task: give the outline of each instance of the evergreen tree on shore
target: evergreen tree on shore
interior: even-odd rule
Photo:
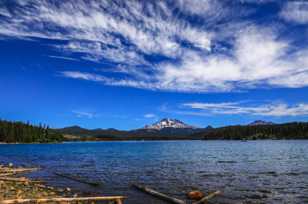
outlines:
[[[0,120],[0,142],[13,143],[35,143],[33,142],[41,143],[56,142],[63,141],[63,135],[54,131],[50,130],[48,126],[40,124],[39,126],[35,126],[30,124],[29,122],[25,123],[19,122],[12,122],[4,120]]]

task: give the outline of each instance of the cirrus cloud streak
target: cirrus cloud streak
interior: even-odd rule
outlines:
[[[285,103],[273,103],[257,105],[248,105],[242,102],[236,102],[214,103],[206,103],[194,102],[192,103],[187,103],[183,104],[184,107],[195,110],[199,110],[201,114],[202,113],[212,114],[243,115],[269,116],[279,117],[288,116],[299,116],[308,115],[308,103],[300,103],[292,105],[289,105]]]

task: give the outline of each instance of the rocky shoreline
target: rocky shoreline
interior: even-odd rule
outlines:
[[[23,176],[23,174],[38,170],[37,168],[31,168],[15,167],[11,164],[7,165],[0,165],[0,201],[16,199],[30,199],[47,198],[51,198],[67,196],[72,196],[76,197],[78,194],[73,194],[69,188],[65,189],[58,189],[45,185],[43,181],[31,180]]]
[[[127,197],[121,196],[108,196],[86,197],[79,197],[77,193],[72,192],[70,188],[60,189],[45,185],[43,181],[37,180],[32,180],[22,175],[23,174],[39,170],[38,168],[34,168],[14,167],[11,163],[8,165],[0,165],[0,204],[30,203],[91,203],[95,203],[95,201],[107,201],[112,202],[118,204],[123,204],[123,200]]]

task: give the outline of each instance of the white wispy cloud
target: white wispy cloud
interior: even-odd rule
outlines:
[[[91,69],[82,72],[77,70],[69,71],[64,70],[61,74],[66,77],[93,81],[112,86],[126,86],[144,89],[189,92],[222,92],[256,88],[281,87],[295,88],[308,86],[308,47],[303,46],[299,47],[292,44],[292,39],[282,38],[279,28],[274,25],[268,26],[256,25],[253,21],[245,20],[238,20],[241,15],[248,15],[252,10],[238,8],[236,13],[222,1],[202,0],[138,1],[91,1],[79,0],[56,3],[46,0],[33,0],[21,1],[13,0],[15,6],[9,9],[4,5],[0,10],[0,36],[5,36],[11,38],[41,38],[62,40],[60,44],[55,43],[54,47],[58,49],[59,53],[64,52],[66,58],[70,58],[70,54],[77,54],[81,59],[113,64],[113,68],[98,72]],[[288,20],[304,23],[306,18],[306,3],[289,2],[285,5],[279,15]],[[267,3],[267,0],[252,1],[248,0],[243,2]],[[190,18],[198,18],[198,23],[191,23]],[[111,77],[105,72],[119,73]],[[231,20],[235,16],[237,20]]]
[[[211,3],[215,3],[214,1],[206,0],[178,0],[177,3],[178,7],[187,12],[191,14],[201,15],[206,15],[206,13],[210,11],[211,7]]]
[[[282,18],[286,19],[285,20],[297,23],[303,24],[307,24],[308,22],[308,2],[306,1],[288,1],[283,8],[280,14]]]
[[[48,57],[62,60],[77,61],[81,61],[78,59],[70,57],[60,56],[48,55]]]
[[[81,118],[85,118],[92,119],[98,116],[94,113],[85,111],[73,110],[72,112],[76,117]]]
[[[3,7],[2,9],[0,6],[0,15],[7,17],[11,17],[11,15],[9,11],[5,8]]]
[[[126,79],[120,79],[108,78],[102,75],[90,73],[83,72],[77,71],[62,71],[64,72],[60,72],[60,76],[68,78],[83,80],[89,81],[98,82],[108,85],[113,86],[121,86],[125,87],[125,86],[138,88],[151,89],[157,89],[157,86],[153,84],[144,82],[145,81],[138,81]]]
[[[289,105],[285,103],[273,103],[257,105],[251,105],[240,102],[235,102],[213,103],[206,103],[194,102],[192,103],[187,103],[183,104],[184,107],[189,108],[194,110],[198,110],[200,111],[195,113],[204,114],[246,114],[250,115],[269,116],[277,116],[275,117],[284,116],[297,116],[308,115],[308,103],[300,103],[292,105]]]
[[[147,113],[149,114],[145,114],[144,117],[147,118],[156,118],[157,116],[156,115],[152,113]]]
[[[89,73],[85,73],[76,71],[67,71],[60,73],[65,77],[76,79],[88,80],[90,81],[103,82],[108,81],[108,79],[102,76],[94,74]]]

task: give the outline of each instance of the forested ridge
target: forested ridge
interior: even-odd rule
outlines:
[[[29,123],[17,122],[13,122],[4,120],[0,120],[0,142],[11,143],[39,143],[58,142],[63,141],[63,137],[62,134],[58,133],[51,129],[46,125],[40,125],[36,126]]]
[[[129,131],[123,131],[112,129],[98,129],[90,130],[81,128],[76,126],[60,129],[51,129],[46,125],[40,125],[36,126],[29,123],[17,122],[12,122],[4,120],[0,120],[0,142],[11,143],[37,143],[60,142],[66,140],[80,140],[78,141],[97,140],[159,140],[186,139],[203,139],[210,140],[214,139],[241,140],[268,139],[308,139],[308,123],[304,122],[297,122],[281,124],[243,125],[229,126],[218,128],[206,128],[193,130],[187,129],[166,128],[158,131],[141,129]],[[78,136],[75,138],[70,138],[66,136]]]
[[[241,125],[233,126],[229,126],[218,128],[213,129],[210,131],[199,133],[197,133],[198,136],[202,136],[203,138],[208,140],[213,139],[231,139],[238,140],[245,139],[243,140],[260,139],[308,139],[308,123],[302,122],[292,122],[294,123],[277,124],[271,125],[239,126]]]

